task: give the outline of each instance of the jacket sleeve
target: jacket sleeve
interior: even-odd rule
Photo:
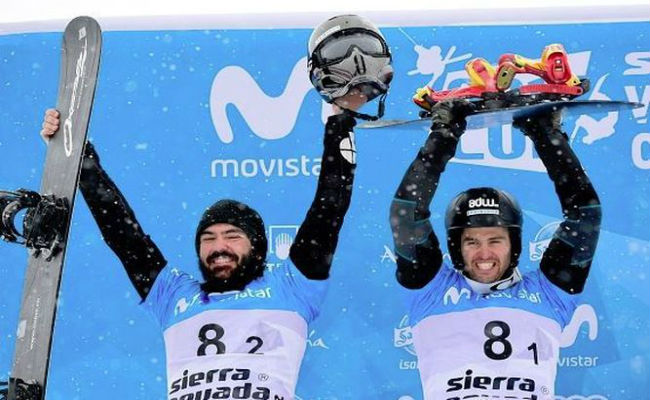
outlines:
[[[576,294],[582,291],[588,275],[599,237],[601,218],[601,207],[599,199],[592,184],[576,155],[569,146],[567,134],[560,130],[559,113],[551,116],[541,116],[537,122],[525,124],[522,129],[532,140],[536,150],[547,170],[550,178],[552,180],[562,208],[563,220],[555,232],[540,262],[540,269],[553,284],[570,294]]]
[[[428,138],[407,170],[397,190],[390,209],[390,223],[393,235],[397,264],[396,278],[401,285],[410,289],[418,289],[423,287],[433,279],[442,266],[442,254],[439,241],[429,221],[430,213],[429,208],[438,185],[439,179],[447,164],[455,153],[459,137],[465,129],[465,119],[452,121],[453,114],[435,114]]]
[[[346,113],[330,116],[325,127],[324,146],[319,177],[315,196],[304,220],[300,227],[290,250],[291,260],[304,276],[310,279],[319,280],[327,279],[345,215],[349,207],[352,193],[356,162],[356,157],[353,128],[356,124],[354,118]]]
[[[80,188],[83,196],[102,234],[104,240],[121,261],[133,285],[143,300],[147,296],[158,274],[165,266],[167,262],[155,243],[145,234],[137,220],[133,211],[120,191],[102,167],[98,156],[92,144],[88,142],[86,146],[80,179]]]

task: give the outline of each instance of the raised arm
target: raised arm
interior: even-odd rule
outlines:
[[[601,207],[599,199],[579,160],[569,145],[567,135],[561,129],[560,113],[550,114],[515,122],[515,126],[519,128],[533,141],[536,150],[547,170],[550,178],[553,182],[562,207],[563,221],[555,232],[541,260],[540,268],[549,280],[567,293],[574,294],[582,292],[588,275],[599,237],[601,218]]]
[[[133,211],[120,191],[102,167],[98,156],[92,144],[88,142],[85,147],[85,152],[80,179],[80,188],[83,196],[102,234],[104,240],[121,261],[132,283],[142,299],[146,297],[155,279],[167,262],[158,248],[148,235],[146,235],[137,221]],[[46,138],[54,134],[58,129],[58,112],[48,109],[41,133]]]
[[[293,263],[307,278],[317,280],[327,279],[338,240],[339,233],[342,226],[344,217],[350,205],[356,162],[353,128],[356,123],[353,117],[345,112],[329,117],[325,127],[324,146],[319,177],[315,196],[304,220],[299,229],[290,251],[290,256]]]
[[[429,220],[430,214],[429,208],[437,187],[440,176],[449,161],[455,153],[459,138],[465,130],[465,116],[469,106],[467,103],[439,103],[434,107],[431,130],[426,141],[419,151],[415,159],[408,168],[397,190],[390,209],[390,221],[397,260],[397,280],[403,286],[411,289],[422,288],[435,277],[442,264],[442,254],[439,241],[433,230]]]

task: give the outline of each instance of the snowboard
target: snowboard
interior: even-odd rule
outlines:
[[[499,125],[511,124],[515,118],[531,118],[551,111],[560,110],[563,114],[576,115],[587,114],[591,115],[623,110],[629,110],[644,106],[638,103],[619,101],[593,100],[560,100],[556,101],[547,101],[536,103],[503,108],[481,109],[467,116],[467,130],[478,129]],[[358,125],[358,128],[371,129],[393,127],[397,129],[420,130],[429,130],[432,118],[424,116],[418,119],[406,120],[381,120],[368,122]]]
[[[97,78],[101,45],[101,29],[93,18],[81,16],[74,19],[66,26],[63,37],[57,107],[60,113],[61,126],[58,133],[49,141],[40,190],[41,199],[47,199],[63,210],[55,236],[50,232],[44,235],[54,239],[48,245],[31,246],[35,243],[26,242],[29,254],[23,289],[21,306],[17,331],[14,357],[8,390],[8,400],[44,399],[57,303],[71,216],[78,183]],[[47,216],[39,215],[42,202],[32,211],[32,222],[39,221],[40,227],[46,230],[54,225],[47,222]]]

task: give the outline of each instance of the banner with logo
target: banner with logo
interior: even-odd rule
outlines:
[[[311,30],[302,28],[254,29],[212,29],[207,30],[105,31],[99,82],[89,132],[104,166],[129,201],[140,223],[175,267],[199,276],[194,245],[195,228],[203,210],[219,198],[234,198],[253,206],[265,219],[269,241],[269,267],[287,262],[289,246],[313,198],[321,161],[323,126],[331,108],[318,97],[307,77],[306,46]],[[563,125],[602,201],[604,216],[598,249],[580,306],[563,334],[556,389],[557,399],[609,400],[646,398],[650,388],[650,131],[647,108],[650,101],[650,24],[646,22],[461,26],[391,26],[382,29],[393,52],[395,76],[387,102],[386,119],[416,119],[419,109],[409,101],[416,88],[428,84],[439,90],[466,84],[465,61],[481,56],[494,64],[502,53],[514,52],[536,60],[547,43],[564,43],[574,72],[592,80],[587,99],[641,101],[643,109],[568,117]],[[388,209],[397,184],[426,136],[426,131],[393,129],[356,130],[357,172],[351,208],[346,217],[332,269],[329,291],[319,319],[309,328],[308,345],[297,388],[300,399],[422,399],[403,290],[396,282]],[[108,250],[81,196],[75,212],[59,302],[47,399],[119,399],[146,400],[166,398],[165,356],[160,330],[138,305],[140,300],[116,257]],[[508,125],[468,132],[462,139],[457,154],[443,175],[432,208],[432,223],[439,238],[444,238],[444,210],[451,197],[471,186],[495,186],[515,194],[524,211],[522,271],[534,270],[562,214],[553,186],[529,140]],[[0,189],[39,188],[45,147],[38,135],[44,109],[55,106],[61,33],[31,33],[0,36]],[[26,259],[23,247],[0,243],[0,280],[4,283],[0,303],[0,379],[9,377]],[[447,293],[450,304],[458,301],[464,293]],[[521,77],[520,84],[532,81],[533,77]]]

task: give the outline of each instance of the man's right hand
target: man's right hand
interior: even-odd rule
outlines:
[[[441,101],[433,106],[431,110],[432,118],[432,130],[437,130],[441,128],[449,130],[456,139],[459,139],[466,129],[466,117],[474,112],[475,106],[470,101],[462,99],[455,99],[453,100]]]
[[[55,109],[48,109],[45,113],[41,131],[40,132],[41,137],[47,142],[50,138],[52,136],[58,131],[60,123],[60,113]]]
[[[554,130],[561,130],[562,118],[562,113],[560,110],[552,111],[542,114],[515,119],[512,126],[520,130],[527,136],[533,137],[533,136],[541,134],[548,134]]]
[[[356,88],[352,88],[347,94],[341,97],[336,99],[333,104],[334,113],[338,114],[342,113],[344,109],[350,110],[356,112],[360,108],[366,103],[368,102],[368,98],[361,91]]]

